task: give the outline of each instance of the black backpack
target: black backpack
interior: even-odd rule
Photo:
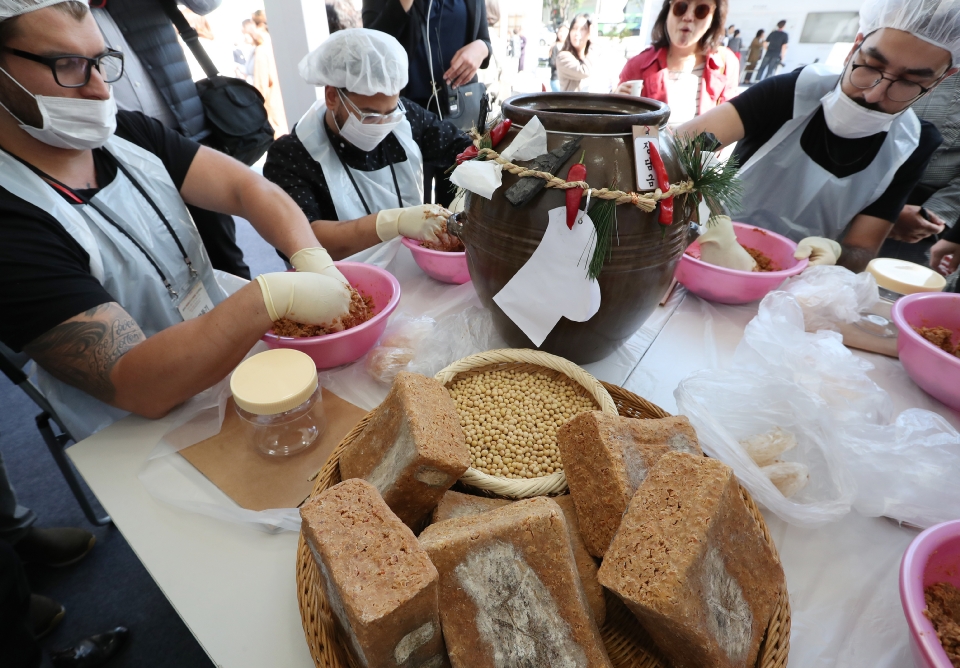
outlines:
[[[274,131],[268,119],[263,97],[259,91],[244,80],[220,75],[216,67],[199,42],[198,34],[189,24],[176,5],[176,0],[161,0],[161,4],[169,17],[207,75],[207,78],[196,83],[197,90],[211,134],[202,142],[248,165],[256,163],[274,141]]]

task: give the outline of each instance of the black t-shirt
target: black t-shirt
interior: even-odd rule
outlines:
[[[0,187],[0,314],[0,340],[15,351],[62,322],[98,305],[115,300],[90,272],[88,254],[51,214]],[[158,156],[163,163],[177,188],[181,188],[199,145],[164,127],[161,123],[138,112],[119,111],[117,115],[117,135]],[[98,183],[102,188],[112,182],[117,172],[116,164],[104,149],[93,151]],[[95,195],[94,191],[84,191],[88,195]]]
[[[740,165],[745,164],[785,123],[793,118],[794,92],[801,68],[792,72],[768,78],[752,86],[731,100],[744,125],[745,135],[737,144],[734,154]],[[829,131],[821,106],[801,135],[801,147],[812,160],[835,176],[842,178],[863,170],[875,159],[886,137],[886,132],[855,139],[842,138]],[[923,174],[930,159],[943,138],[933,124],[920,120],[921,129],[918,146],[900,167],[886,191],[859,213],[894,222]]]
[[[270,147],[263,170],[264,176],[281,187],[300,207],[309,221],[322,220],[338,220],[336,208],[320,164],[314,160],[297,136],[295,127],[293,132],[275,141]],[[414,141],[421,151],[423,162],[441,168],[446,168],[454,164],[457,155],[471,144],[470,138],[449,121],[441,121],[438,116],[407,99],[402,99]],[[323,121],[323,126],[334,149],[348,168],[357,171],[375,171],[388,166],[400,164],[408,158],[397,137],[392,133],[370,152],[363,151],[339,139]],[[355,192],[337,194],[346,197],[356,197]]]
[[[783,45],[788,43],[788,35],[785,31],[779,30],[773,30],[767,38],[768,48],[767,54],[771,57],[780,57],[780,52]]]

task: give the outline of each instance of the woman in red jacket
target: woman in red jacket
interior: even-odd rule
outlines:
[[[739,61],[733,52],[721,45],[728,7],[727,0],[665,0],[654,25],[651,36],[653,44],[627,62],[620,75],[621,84],[616,92],[629,92],[630,87],[626,82],[643,81],[641,96],[667,102],[671,108],[670,125],[676,125],[685,122],[735,96],[739,80]]]

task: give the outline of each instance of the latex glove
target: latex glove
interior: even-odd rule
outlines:
[[[348,285],[350,284],[340,271],[336,267],[329,253],[323,247],[314,247],[312,248],[305,248],[293,254],[290,259],[290,264],[299,272],[308,272],[320,274],[335,278]]]
[[[437,235],[442,225],[451,214],[446,208],[432,203],[404,208],[383,210],[378,213],[376,221],[376,230],[379,237],[382,241],[388,241],[400,235],[416,240],[438,242]]]
[[[841,254],[841,247],[839,243],[833,240],[821,237],[807,237],[800,241],[794,255],[795,259],[801,260],[809,258],[809,266],[832,265],[836,264]]]
[[[930,252],[930,266],[944,275],[948,275],[956,271],[960,265],[960,244],[945,239],[941,239],[934,244]]]
[[[737,241],[730,217],[726,216],[716,216],[711,223],[705,226],[705,232],[699,236],[699,243],[701,252],[700,259],[705,262],[714,265],[741,271],[754,271],[757,265],[755,261]]]
[[[309,272],[278,272],[258,275],[256,280],[260,286],[268,314],[273,322],[284,317],[299,323],[315,325],[324,325],[332,323],[348,314],[351,300],[351,290],[346,284],[335,278],[321,274]]]

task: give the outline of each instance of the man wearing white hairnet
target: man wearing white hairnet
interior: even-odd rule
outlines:
[[[860,31],[841,71],[817,63],[762,81],[734,99],[677,128],[678,134],[710,131],[724,144],[738,142],[734,155],[739,159],[745,193],[739,210],[731,212],[733,219],[775,231],[799,242],[796,257],[809,257],[812,264],[839,264],[860,272],[875,257],[942,138],[934,125],[920,120],[909,107],[958,70],[960,59],[960,0],[866,0],[860,9]]]
[[[342,258],[401,235],[414,239],[433,241],[450,212],[437,205],[423,205],[423,164],[428,163],[444,169],[454,164],[457,155],[471,143],[469,137],[451,123],[443,121],[410,100],[399,98],[399,92],[407,84],[408,62],[406,53],[394,37],[378,31],[358,28],[338,31],[300,62],[300,73],[309,84],[325,86],[324,97],[309,109],[290,134],[277,140],[270,148],[263,175],[283,188],[300,205],[320,243],[336,258]]]
[[[138,112],[118,112],[110,84],[123,76],[123,54],[107,47],[87,4],[70,0],[0,0],[0,325],[0,341],[16,351],[25,351],[38,365],[38,385],[76,439],[84,438],[130,412],[154,419],[224,378],[279,317],[315,324],[331,323],[348,313],[351,292],[342,277],[316,239],[298,206],[280,189],[231,158],[195,143]],[[246,217],[267,241],[290,257],[298,272],[263,275],[228,294],[213,269],[185,205]]]

